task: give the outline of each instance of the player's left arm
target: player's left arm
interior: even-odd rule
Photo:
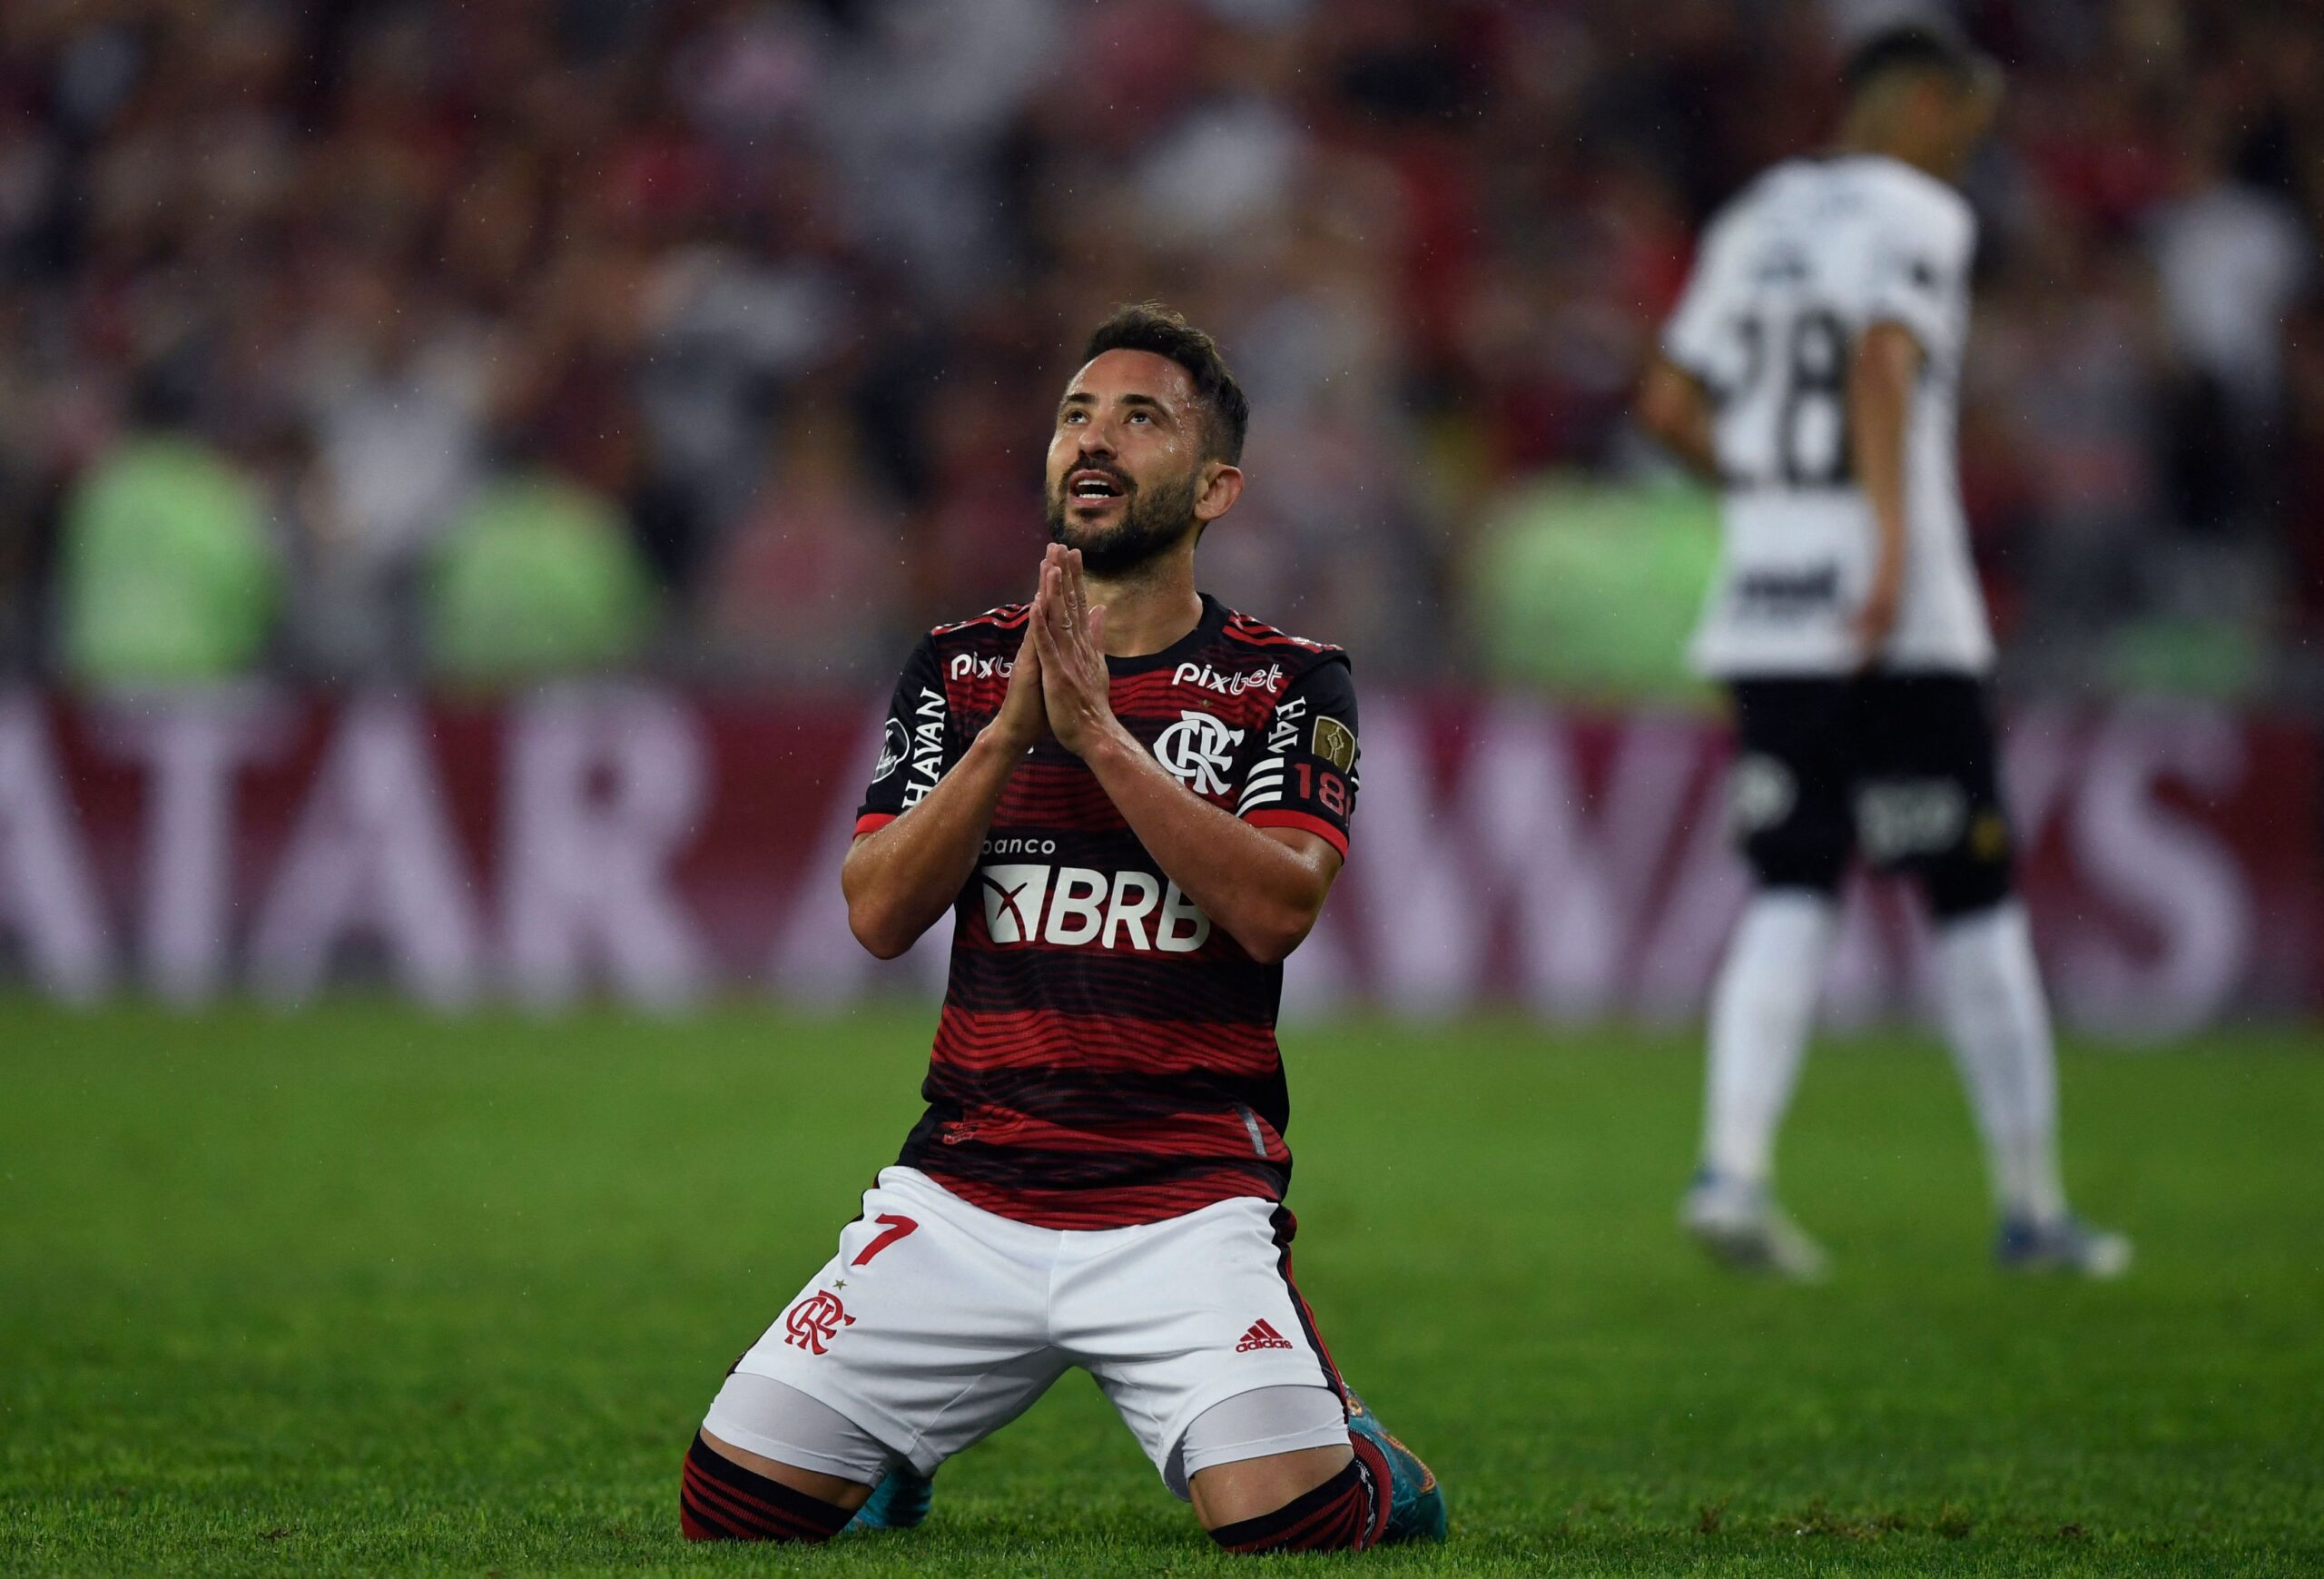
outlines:
[[[1255,959],[1269,964],[1287,957],[1310,932],[1342,864],[1341,851],[1319,834],[1300,828],[1258,828],[1190,792],[1147,752],[1113,714],[1103,644],[1103,607],[1088,607],[1078,552],[1052,550],[1031,620],[1052,730],[1060,744],[1082,758],[1165,874]]]
[[[1956,303],[1974,256],[1975,220],[1966,202],[1955,194],[1937,195],[1923,183],[1884,189],[1882,223],[1859,232],[1863,240],[1836,262],[1835,274],[1852,317],[1864,325],[1850,358],[1846,395],[1847,429],[1855,481],[1868,501],[1876,533],[1874,570],[1853,623],[1860,654],[1867,666],[1881,658],[1901,610],[1909,536],[1908,449],[1915,394],[1927,361],[1958,342],[1961,310]]]
[[[1893,630],[1900,609],[1908,528],[1906,510],[1906,446],[1913,392],[1921,370],[1923,350],[1912,330],[1900,322],[1884,321],[1872,324],[1860,338],[1855,352],[1847,387],[1848,421],[1857,482],[1869,504],[1876,528],[1876,557],[1865,599],[1855,616],[1855,633],[1866,664],[1876,661]]]

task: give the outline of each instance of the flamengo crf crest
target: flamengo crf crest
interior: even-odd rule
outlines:
[[[1227,791],[1226,774],[1231,765],[1233,749],[1242,741],[1246,731],[1231,728],[1213,715],[1195,710],[1184,710],[1178,722],[1167,728],[1153,745],[1153,754],[1167,770],[1199,795],[1225,794]]]
[[[846,1313],[840,1298],[827,1290],[818,1290],[794,1306],[785,1320],[785,1343],[821,1356],[842,1326],[853,1325],[857,1318]]]

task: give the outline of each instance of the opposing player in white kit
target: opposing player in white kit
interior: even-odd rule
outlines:
[[[1089,1371],[1177,1494],[1229,1552],[1344,1550],[1445,1535],[1436,1479],[1344,1386],[1291,1278],[1287,1090],[1274,1031],[1285,958],[1307,934],[1346,853],[1356,788],[1357,714],[1346,655],[1236,614],[1195,588],[1196,542],[1237,499],[1247,406],[1212,341],[1171,311],[1123,308],[1094,333],[1058,410],[1047,464],[1050,538],[1035,599],[931,631],[906,663],[842,875],[854,935],[881,957],[900,953],[948,910],[956,917],[950,980],[923,1093],[929,1107],[826,1264],[736,1365],[711,1406],[682,1470],[681,1527],[689,1538],[822,1541],[850,1524],[895,1528],[923,1517],[938,1466],[1016,1417],[1069,1368]]]
[[[1698,666],[1730,687],[1738,736],[1732,813],[1757,883],[1714,989],[1702,1165],[1683,1203],[1684,1224],[1726,1261],[1805,1278],[1822,1272],[1824,1254],[1780,1209],[1769,1190],[1773,1139],[1796,1082],[1835,935],[1836,894],[1852,855],[1916,877],[1935,920],[1942,1013],[1990,1155],[2003,1266],[2112,1276],[2128,1265],[2128,1241],[2085,1227],[2069,1211],[2059,1176],[2053,1050],[1999,792],[1987,680],[1993,652],[1958,497],[1955,423],[1976,222],[1955,183],[1997,107],[1999,71],[1949,31],[1908,25],[1869,38],[1850,58],[1839,151],[1773,167],[1716,217],[1640,393],[1640,422],[1723,489],[1724,555],[1693,649]]]

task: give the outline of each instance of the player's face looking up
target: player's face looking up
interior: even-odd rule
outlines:
[[[1052,540],[1080,551],[1088,572],[1100,577],[1119,577],[1171,551],[1231,508],[1242,487],[1239,470],[1210,454],[1209,418],[1186,370],[1167,357],[1148,351],[1121,349],[1103,352],[1077,372],[1060,403],[1047,460],[1047,518]]]

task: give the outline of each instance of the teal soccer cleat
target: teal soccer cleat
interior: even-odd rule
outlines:
[[[881,1480],[842,1533],[914,1528],[924,1521],[932,1505],[932,1481],[919,1475],[907,1466],[898,1465]]]
[[[1391,1469],[1391,1501],[1389,1519],[1381,1544],[1417,1542],[1443,1543],[1447,1537],[1447,1515],[1443,1496],[1436,1476],[1422,1460],[1383,1427],[1364,1402],[1351,1388],[1346,1394],[1350,1429],[1377,1447],[1386,1458]]]

